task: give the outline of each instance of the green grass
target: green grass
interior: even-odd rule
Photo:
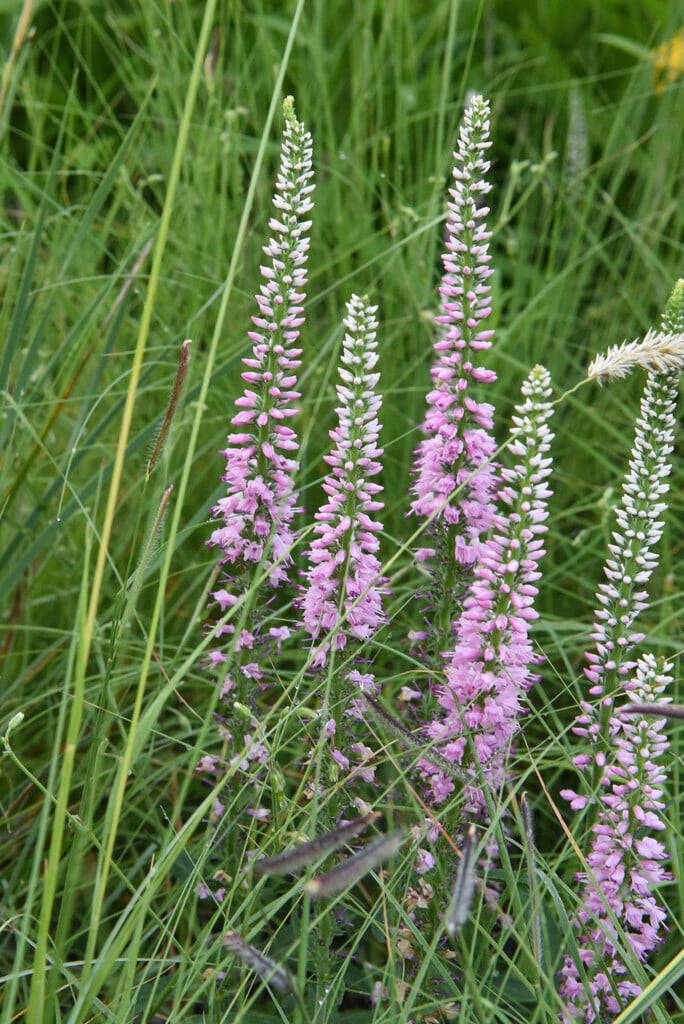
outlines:
[[[353,291],[379,302],[385,504],[385,556],[393,579],[392,630],[375,653],[388,708],[417,673],[404,639],[417,622],[407,520],[409,472],[427,392],[448,176],[466,90],[480,90],[492,101],[495,346],[497,433],[502,443],[521,381],[536,361],[549,367],[558,398],[583,378],[590,356],[656,324],[675,280],[684,275],[684,76],[656,93],[648,51],[682,27],[679,3],[523,2],[246,3],[37,3],[7,69],[0,111],[2,214],[0,345],[0,734],[21,711],[0,762],[0,1021],[232,1021],[399,1022],[441,1020],[543,1024],[559,1019],[556,968],[574,940],[568,923],[577,904],[577,849],[588,850],[586,827],[557,794],[573,780],[571,723],[585,689],[580,672],[618,490],[630,448],[642,379],[575,391],[557,406],[554,487],[536,641],[547,658],[516,759],[513,787],[493,812],[501,852],[499,914],[480,901],[455,946],[445,945],[441,915],[449,900],[455,860],[443,850],[415,921],[408,914],[419,884],[409,843],[384,869],[332,902],[311,900],[298,880],[243,876],[247,851],[273,853],[323,829],[332,805],[351,813],[360,794],[392,824],[417,825],[425,816],[417,775],[378,725],[368,731],[378,755],[380,789],[351,790],[340,777],[329,794],[310,800],[302,767],[302,710],[296,702],[306,657],[296,649],[279,661],[280,702],[260,709],[277,766],[253,800],[272,811],[266,824],[245,816],[241,794],[224,781],[225,823],[217,832],[209,822],[215,795],[193,771],[201,756],[218,751],[217,695],[201,665],[207,596],[215,578],[208,511],[221,493],[222,458],[267,228],[285,94],[313,133],[316,191],[301,387],[302,489],[309,516],[317,506],[335,403],[335,367],[344,302]],[[647,967],[629,964],[640,984],[660,976],[650,1008],[656,1021],[684,1021],[680,966],[666,967],[682,951],[682,729],[672,724],[667,838],[675,880],[664,890],[670,933]],[[675,455],[667,525],[646,622],[649,649],[679,659],[684,465]],[[272,995],[222,947],[229,929],[267,950],[295,976],[299,997]],[[190,373],[161,460],[149,477],[146,466],[161,426],[184,338],[192,338]],[[521,835],[520,797],[526,791],[536,820],[536,875]],[[23,5],[0,5],[0,36],[9,54]],[[567,140],[577,122],[586,136],[586,160],[575,164]],[[222,903],[196,897],[199,881],[226,889]],[[538,906],[544,958],[535,954],[532,907]],[[164,493],[172,486],[161,530],[151,545]],[[387,994],[373,1009],[368,996],[378,982]]]

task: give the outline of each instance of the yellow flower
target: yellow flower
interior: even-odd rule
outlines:
[[[672,82],[680,75],[684,73],[684,28],[662,44],[650,51],[650,56],[653,67],[653,77],[654,89],[656,93],[662,93],[667,85]]]

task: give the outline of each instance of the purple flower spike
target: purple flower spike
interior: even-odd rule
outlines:
[[[256,330],[248,332],[253,345],[252,357],[244,359],[246,390],[236,402],[238,410],[231,422],[236,431],[229,435],[225,451],[227,492],[212,511],[224,524],[213,531],[209,543],[221,549],[222,561],[234,565],[259,564],[268,571],[272,587],[286,580],[293,540],[292,525],[297,497],[294,482],[298,446],[296,435],[286,422],[297,412],[293,404],[301,397],[296,389],[301,350],[296,345],[303,320],[303,302],[311,221],[304,219],[312,208],[312,138],[295,116],[291,97],[284,103],[285,127],[274,204],[276,215],[268,223],[273,236],[264,250],[270,264],[261,268],[263,282],[256,297],[260,314],[252,318]]]
[[[210,626],[219,647],[209,652],[206,664],[217,678],[221,698],[247,703],[264,678],[264,649],[279,647],[286,634],[277,625],[262,636],[261,627],[275,588],[287,581],[292,560],[293,518],[297,511],[295,483],[297,439],[288,422],[295,413],[299,394],[296,389],[301,350],[296,347],[302,322],[310,223],[306,218],[312,208],[312,138],[295,116],[291,96],[283,105],[285,124],[273,205],[277,214],[269,222],[272,238],[264,250],[270,264],[261,267],[262,281],[257,299],[259,315],[252,318],[255,329],[248,334],[253,344],[251,356],[243,359],[245,390],[235,403],[237,410],[231,421],[234,430],[228,437],[225,475],[226,493],[211,512],[221,523],[213,532],[208,543],[218,548],[226,572],[213,596],[220,619],[232,612],[225,622]],[[244,737],[239,720],[230,734],[239,748]],[[268,574],[268,586],[257,589],[254,584],[263,571]],[[242,617],[243,621],[238,632],[235,624]]]
[[[505,763],[513,737],[518,729],[524,695],[535,678],[530,668],[537,662],[529,636],[530,624],[538,617],[533,605],[537,590],[550,491],[545,483],[551,472],[551,459],[548,454],[553,436],[547,424],[552,412],[549,372],[538,365],[521,388],[524,399],[513,418],[513,437],[507,448],[517,461],[513,469],[501,469],[500,500],[507,510],[494,516],[493,532],[482,545],[473,580],[458,623],[455,650],[447,657],[446,684],[438,690],[438,701],[446,713],[427,727],[428,735],[440,745],[441,753],[450,761],[465,765],[472,762],[472,748],[490,786],[500,786],[505,776]],[[453,783],[425,761],[423,768],[430,777],[434,802],[441,802],[453,789]],[[486,811],[483,795],[477,787],[466,787],[467,811],[481,817]]]
[[[581,773],[590,776],[585,795],[568,789],[560,792],[574,810],[586,811],[595,821],[592,846],[586,862],[589,870],[577,875],[584,888],[584,901],[574,923],[579,932],[579,957],[586,970],[582,973],[569,955],[562,970],[562,992],[567,1001],[564,1022],[606,1020],[620,1013],[626,1003],[642,990],[630,975],[625,945],[640,962],[661,940],[665,913],[655,900],[653,888],[670,877],[661,866],[666,856],[664,846],[646,833],[663,829],[662,757],[669,744],[661,734],[666,720],[644,717],[625,720],[615,713],[615,701],[623,696],[635,704],[657,703],[670,679],[671,665],[659,666],[651,654],[632,661],[632,649],[644,637],[633,628],[636,617],[646,606],[648,594],[645,588],[659,559],[655,547],[661,537],[675,424],[674,414],[679,384],[679,370],[664,373],[649,372],[636,425],[634,443],[605,573],[607,582],[600,585],[593,637],[595,648],[586,655],[590,665],[585,671],[595,703],[584,702],[573,731],[587,741],[587,749],[572,760]],[[684,332],[684,281],[678,281],[660,323],[663,334]]]
[[[490,528],[494,512],[492,498],[496,482],[492,460],[497,446],[491,434],[493,406],[477,401],[471,393],[471,385],[495,381],[495,373],[476,364],[481,352],[488,350],[493,331],[483,326],[491,311],[489,278],[492,273],[488,248],[490,235],[484,223],[489,210],[481,203],[492,187],[484,180],[490,166],[484,155],[489,145],[489,103],[476,95],[465,110],[453,172],[454,182],[446,227],[447,239],[441,288],[440,334],[435,345],[435,362],[432,369],[433,387],[427,398],[428,409],[423,428],[426,435],[415,454],[412,512],[432,521],[431,530],[440,546],[446,545],[447,551],[437,551],[436,566],[445,556],[449,562],[470,565],[477,559],[480,536]],[[436,553],[424,548],[421,557],[426,560]]]
[[[337,385],[339,422],[330,435],[335,447],[326,460],[332,468],[322,486],[329,499],[315,515],[314,540],[306,554],[310,567],[305,574],[307,583],[300,601],[305,629],[314,643],[313,666],[319,667],[326,663],[331,644],[339,651],[346,646],[349,637],[362,642],[372,636],[386,621],[381,599],[387,590],[377,555],[381,525],[373,516],[384,504],[377,499],[382,487],[370,479],[379,473],[382,449],[378,448],[380,396],[374,392],[380,375],[372,372],[377,360],[375,307],[368,304],[368,300],[354,295],[348,303],[340,370],[341,384]]]
[[[563,1019],[566,1023],[603,1021],[618,1014],[631,999],[639,994],[642,988],[633,981],[621,949],[628,948],[640,963],[663,940],[665,910],[656,900],[655,888],[672,877],[662,866],[667,857],[664,845],[646,833],[665,829],[662,813],[665,805],[662,784],[666,777],[662,764],[669,744],[663,733],[665,718],[612,716],[609,729],[614,758],[603,774],[598,817],[586,870],[576,875],[583,888],[581,907],[574,923],[579,932],[579,957],[585,969],[591,1000],[574,959],[567,955],[563,966],[561,991],[567,1001]],[[651,654],[637,662],[635,677],[629,687],[628,700],[636,704],[669,703],[669,699],[661,696],[671,680],[671,664],[659,666]]]

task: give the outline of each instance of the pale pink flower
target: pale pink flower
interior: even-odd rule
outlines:
[[[508,451],[516,461],[514,467],[501,469],[502,486],[499,495],[503,510],[495,515],[491,535],[481,545],[473,580],[457,624],[455,647],[446,657],[446,683],[436,689],[443,714],[428,725],[427,733],[439,746],[440,753],[452,762],[467,765],[472,748],[489,786],[499,787],[505,778],[505,763],[522,714],[525,693],[535,678],[533,667],[537,661],[528,631],[538,615],[534,608],[546,524],[548,499],[551,493],[546,483],[551,471],[550,445],[553,436],[547,422],[552,413],[549,373],[542,367],[535,367],[522,389],[524,401],[516,409]],[[453,790],[453,782],[427,762],[423,762],[423,769],[430,779],[433,801],[440,802]],[[478,787],[466,786],[466,812],[480,816],[487,813],[483,796]]]
[[[492,273],[488,248],[490,234],[484,222],[490,209],[482,203],[491,187],[485,179],[490,165],[484,154],[489,146],[489,103],[476,95],[465,111],[456,154],[446,231],[447,237],[443,276],[440,288],[441,308],[437,321],[441,329],[434,347],[433,389],[427,396],[428,409],[423,427],[426,436],[415,453],[412,512],[430,521],[429,531],[436,547],[421,549],[419,557],[423,562],[433,555],[433,574],[443,576],[446,571],[440,560],[447,558],[447,565],[473,565],[479,553],[479,539],[492,526],[496,472],[492,461],[497,447],[491,434],[493,407],[476,399],[471,386],[495,381],[495,373],[477,364],[482,352],[488,350],[493,331],[484,325],[491,312],[489,278]]]
[[[305,555],[310,567],[304,573],[306,582],[299,603],[303,613],[303,625],[313,644],[312,666],[319,667],[327,662],[331,648],[341,651],[350,639],[361,642],[370,639],[386,621],[381,602],[387,590],[377,553],[382,526],[374,516],[384,505],[377,498],[383,488],[371,479],[379,473],[382,450],[378,446],[380,397],[375,390],[380,375],[372,371],[377,361],[375,308],[366,300],[353,295],[347,306],[346,329],[339,373],[343,383],[338,384],[338,426],[330,433],[335,446],[326,459],[331,469],[322,486],[328,498],[315,515],[314,538]]]
[[[245,389],[238,399],[226,450],[225,493],[212,511],[221,524],[213,532],[208,544],[217,547],[226,572],[221,585],[213,594],[221,618],[231,609],[236,609],[227,621],[212,627],[215,638],[230,636],[230,660],[223,649],[209,652],[209,665],[220,671],[221,696],[230,693],[237,684],[239,698],[244,700],[246,682],[258,683],[264,674],[260,658],[247,660],[243,652],[261,649],[268,638],[259,638],[261,622],[269,603],[261,587],[258,612],[253,610],[245,627],[236,636],[234,623],[240,620],[240,597],[248,594],[259,574],[266,573],[270,592],[288,580],[294,540],[293,525],[297,496],[295,485],[297,438],[288,422],[295,414],[299,393],[296,388],[301,351],[297,346],[302,317],[311,221],[307,217],[312,208],[312,138],[295,116],[291,99],[284,103],[285,125],[274,201],[275,215],[268,223],[273,236],[264,250],[269,263],[261,267],[263,282],[256,297],[259,311],[249,336],[253,346],[251,355],[243,360]],[[270,630],[271,642],[278,648],[289,633],[286,628]]]

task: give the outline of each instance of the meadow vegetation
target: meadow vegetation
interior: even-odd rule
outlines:
[[[592,357],[654,328],[682,334],[682,315],[666,305],[684,271],[684,25],[677,2],[387,0],[381,3],[154,0],[144,3],[25,2],[0,6],[0,33],[8,58],[0,87],[2,214],[0,339],[0,1022],[271,1022],[366,1024],[445,1021],[551,1024],[565,1013],[561,971],[578,952],[576,920],[609,922],[633,990],[605,1020],[683,1022],[682,725],[675,717],[645,738],[666,766],[660,840],[669,858],[656,892],[668,930],[642,963],[610,905],[592,903],[575,874],[594,870],[597,775],[578,764],[577,722],[590,700],[586,653],[595,643],[595,608],[647,375],[642,369],[602,387],[585,377]],[[410,693],[434,693],[447,677],[430,637],[430,568],[421,556],[436,517],[416,507],[415,460],[430,391],[449,186],[464,112],[475,93],[485,98],[492,141],[487,153],[490,346],[481,363],[496,374],[479,397],[494,406],[491,461],[504,463],[522,384],[540,363],[550,376],[532,378],[533,402],[552,401],[553,465],[530,648],[537,660],[506,768],[492,780],[461,754],[454,770],[474,771],[481,794],[463,815],[463,779],[454,778],[436,800],[437,762]],[[289,95],[312,140],[313,193],[296,386],[297,504],[305,510],[293,523],[289,590],[279,605],[268,591],[274,567],[259,556],[247,569],[231,629],[216,640],[215,624],[232,622],[228,597],[218,617],[212,596],[227,586],[213,510],[226,495],[226,441],[240,396],[270,220]],[[298,586],[311,585],[315,521],[338,421],[338,370],[346,332],[377,336],[371,407],[381,426],[367,514],[377,516],[383,612],[333,660]],[[668,697],[681,706],[683,466],[675,433],[666,508],[652,512],[654,552],[637,651],[669,662]],[[217,651],[235,657],[235,635],[252,627],[256,613],[271,638],[252,688],[245,673],[222,695]],[[346,876],[326,874],[353,850],[368,858]],[[455,589],[446,634],[458,617],[466,583]],[[351,671],[375,680],[352,696]],[[649,436],[669,415],[663,396]],[[600,743],[614,736],[599,710]],[[593,978],[579,975],[589,1007]],[[258,868],[258,856],[292,859]],[[344,747],[351,720],[358,750]]]

